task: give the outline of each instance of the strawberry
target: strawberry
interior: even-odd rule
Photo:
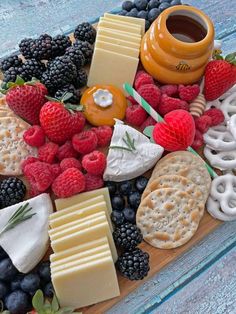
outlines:
[[[40,110],[43,105],[47,100],[45,97],[46,89],[43,85],[38,83],[33,82],[26,82],[18,76],[15,83],[11,83],[11,82],[7,84],[7,90],[5,91],[6,95],[6,101],[9,106],[15,113],[15,114],[19,116],[31,124],[35,125],[39,124],[39,116]]]
[[[66,104],[62,101],[66,101],[67,98],[64,97],[61,102],[55,99],[50,100],[43,105],[40,112],[40,124],[49,140],[58,144],[62,144],[68,140],[71,139],[74,134],[81,132],[84,127],[85,123],[85,119],[82,113],[77,111],[82,109],[80,108],[82,107],[69,104]]]
[[[224,60],[222,56],[216,56],[217,60],[213,60],[208,63],[205,70],[205,79],[204,94],[207,101],[211,101],[218,98],[233,86],[236,82],[236,53],[232,53],[232,54],[227,55]]]

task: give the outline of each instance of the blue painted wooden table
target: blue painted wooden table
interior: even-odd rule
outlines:
[[[236,226],[236,222],[224,223],[194,247],[149,280],[108,311],[107,314],[128,314],[147,313],[178,314],[236,314]],[[41,33],[46,32],[53,35],[55,34],[69,32],[79,23],[86,20],[94,21],[96,17],[119,6],[123,1],[109,0],[105,1],[81,0],[0,0],[0,57],[16,51],[18,42],[25,37],[35,37]],[[214,21],[217,39],[222,39],[224,53],[228,53],[236,50],[236,0],[187,0],[186,2],[204,10]]]

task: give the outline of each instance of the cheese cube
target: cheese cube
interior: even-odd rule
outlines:
[[[115,44],[109,43],[102,41],[97,38],[96,43],[96,48],[99,48],[115,52],[117,52],[117,53],[129,56],[136,58],[140,57],[139,56],[139,49],[126,47],[124,46],[120,46]]]
[[[78,308],[94,304],[120,295],[115,267],[111,256],[100,259],[96,261],[92,261],[60,272],[52,276],[52,282],[61,307],[67,307]]]
[[[98,33],[96,37],[97,41],[102,41],[104,42],[113,44],[118,45],[124,47],[134,48],[139,50],[140,48],[140,43],[136,43],[128,41],[129,40],[124,40],[116,38],[114,38],[106,36],[99,34]]]
[[[139,34],[143,33],[142,32],[142,28],[141,25],[138,25],[136,24],[123,21],[118,21],[111,18],[105,17],[100,17],[99,22],[106,22],[111,23],[109,22],[125,26],[127,31],[129,31],[129,28],[136,29],[136,33]]]
[[[106,36],[112,38],[114,38],[128,41],[139,45],[140,48],[141,38],[142,37],[133,36],[133,34],[128,34],[124,32],[117,31],[111,30],[113,29],[104,28],[100,27],[97,31],[97,35],[101,35]]]
[[[71,234],[55,240],[51,242],[51,246],[54,252],[59,252],[73,247],[90,241],[98,239],[102,237],[107,237],[109,242],[110,249],[111,249],[114,262],[117,260],[117,253],[113,238],[110,229],[108,222],[103,222],[103,223],[88,228]]]
[[[139,38],[141,38],[141,29],[140,32],[137,32],[137,28],[135,27],[131,27],[127,28],[127,26],[123,24],[116,23],[111,21],[99,21],[98,26],[99,29],[101,27],[111,29],[118,31],[124,32],[128,34],[133,34],[133,36],[135,36]]]
[[[140,25],[142,30],[142,35],[144,35],[145,31],[145,19],[143,19],[132,17],[117,15],[109,13],[105,13],[104,16],[106,18],[108,18],[118,22],[128,22],[133,24]]]
[[[133,85],[134,78],[138,67],[139,59],[103,49],[95,48],[90,69],[87,85],[90,87],[99,84],[104,85],[108,84],[109,85],[113,85],[123,90],[123,84],[126,83]]]

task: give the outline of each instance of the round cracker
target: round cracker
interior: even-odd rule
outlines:
[[[163,188],[174,188],[188,193],[192,198],[196,200],[200,214],[201,218],[203,216],[204,212],[205,199],[202,193],[196,184],[195,184],[190,180],[188,178],[177,175],[163,175],[152,181],[147,187],[143,193],[142,198],[143,200],[150,193],[156,190]]]
[[[138,209],[136,217],[137,225],[141,230],[144,240],[155,247],[163,249],[169,249],[178,247],[189,241],[193,236],[197,230],[200,219],[200,214],[196,202],[187,192],[179,191],[178,189],[168,188],[162,188],[154,191],[147,196],[141,203]]]

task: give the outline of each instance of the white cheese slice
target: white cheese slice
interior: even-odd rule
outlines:
[[[107,166],[104,173],[103,177],[105,181],[112,181],[119,182],[132,179],[138,176],[143,174],[147,171],[152,168],[161,157],[163,153],[164,149],[160,146],[151,142],[147,137],[137,130],[127,125],[123,124],[123,121],[116,120],[110,146],[118,146],[127,147],[124,142],[122,138],[126,138],[126,131],[129,135],[135,142],[135,146],[136,150],[132,151],[131,152],[123,149],[113,148],[115,149],[110,148],[107,158]]]
[[[12,229],[7,231],[0,236],[0,246],[6,251],[15,267],[22,273],[27,273],[33,269],[38,264],[45,254],[48,248],[49,240],[48,232],[49,224],[49,216],[53,211],[52,203],[49,194],[42,194],[40,195],[28,200],[5,208],[0,211],[0,231],[5,226],[9,219],[18,208],[28,202],[32,209],[30,213],[37,213],[29,219],[17,225]]]

